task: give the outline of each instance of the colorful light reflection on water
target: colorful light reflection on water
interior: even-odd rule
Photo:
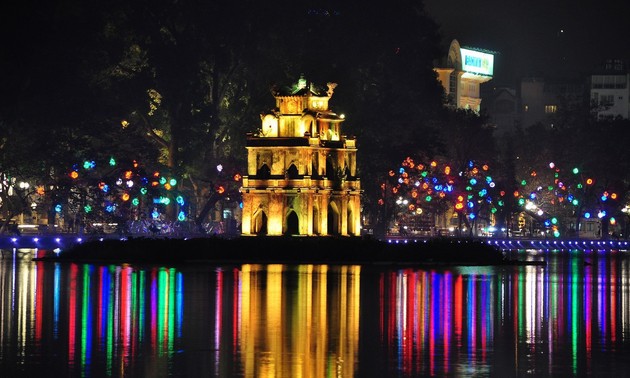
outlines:
[[[543,264],[502,267],[431,267],[288,265],[181,266],[177,267],[48,263],[31,261],[23,250],[22,257],[0,259],[0,376],[45,377],[54,371],[63,376],[108,377],[230,376],[319,377],[335,376],[352,377],[480,376],[563,375],[619,375],[630,369],[630,258],[626,252],[595,252],[591,253],[520,251],[520,257],[547,261]]]

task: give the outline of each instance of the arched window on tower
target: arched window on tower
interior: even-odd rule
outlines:
[[[258,169],[257,173],[257,177],[263,179],[269,179],[271,175],[271,172],[269,167],[265,164],[264,164]]]
[[[258,235],[267,235],[267,216],[263,210],[258,210],[254,215],[252,219],[252,233]]]
[[[297,167],[294,165],[296,164],[291,164],[291,165],[287,170],[287,175],[289,179],[298,179],[299,177],[299,173]]]
[[[285,235],[299,235],[299,219],[295,211],[290,211],[287,216],[287,227],[285,231]]]
[[[328,235],[339,235],[341,234],[339,226],[340,220],[340,216],[338,208],[336,204],[331,202],[328,207],[328,213],[327,224],[328,228],[327,231]]]
[[[325,175],[328,179],[332,179],[331,180],[335,178],[335,169],[332,160],[332,158],[329,154],[326,159],[326,170]]]

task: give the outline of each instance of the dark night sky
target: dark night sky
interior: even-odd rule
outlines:
[[[531,1],[497,0],[483,0],[479,2],[460,0],[425,0],[426,10],[441,28],[445,55],[451,39],[457,39],[462,46],[478,47],[499,52],[495,59],[495,72],[493,82],[495,86],[512,86],[524,76],[561,77],[582,77],[607,58],[630,59],[630,3],[626,0],[582,0],[578,1],[536,0]]]

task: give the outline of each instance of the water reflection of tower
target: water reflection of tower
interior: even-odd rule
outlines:
[[[360,266],[331,267],[324,265],[302,265],[290,270],[286,265],[243,265],[240,277],[239,311],[240,315],[238,338],[244,376],[296,376],[313,377],[334,376],[355,377],[359,350]]]

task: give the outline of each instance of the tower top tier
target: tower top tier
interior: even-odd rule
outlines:
[[[344,115],[339,115],[328,109],[329,101],[337,85],[336,83],[328,83],[325,88],[308,82],[302,75],[297,83],[291,86],[282,88],[277,86],[271,87],[271,92],[276,100],[276,107],[270,112],[261,114],[262,126],[257,136],[264,138],[308,138],[308,144],[320,142],[311,139],[317,139],[321,141],[340,141],[344,139],[341,133],[341,124],[345,119]]]
[[[276,106],[279,112],[283,114],[291,114],[302,113],[305,111],[328,111],[328,101],[332,96],[337,83],[327,83],[327,88],[320,86],[306,80],[302,74],[297,83],[288,87],[282,87],[274,86],[270,89],[272,94],[276,99]]]

